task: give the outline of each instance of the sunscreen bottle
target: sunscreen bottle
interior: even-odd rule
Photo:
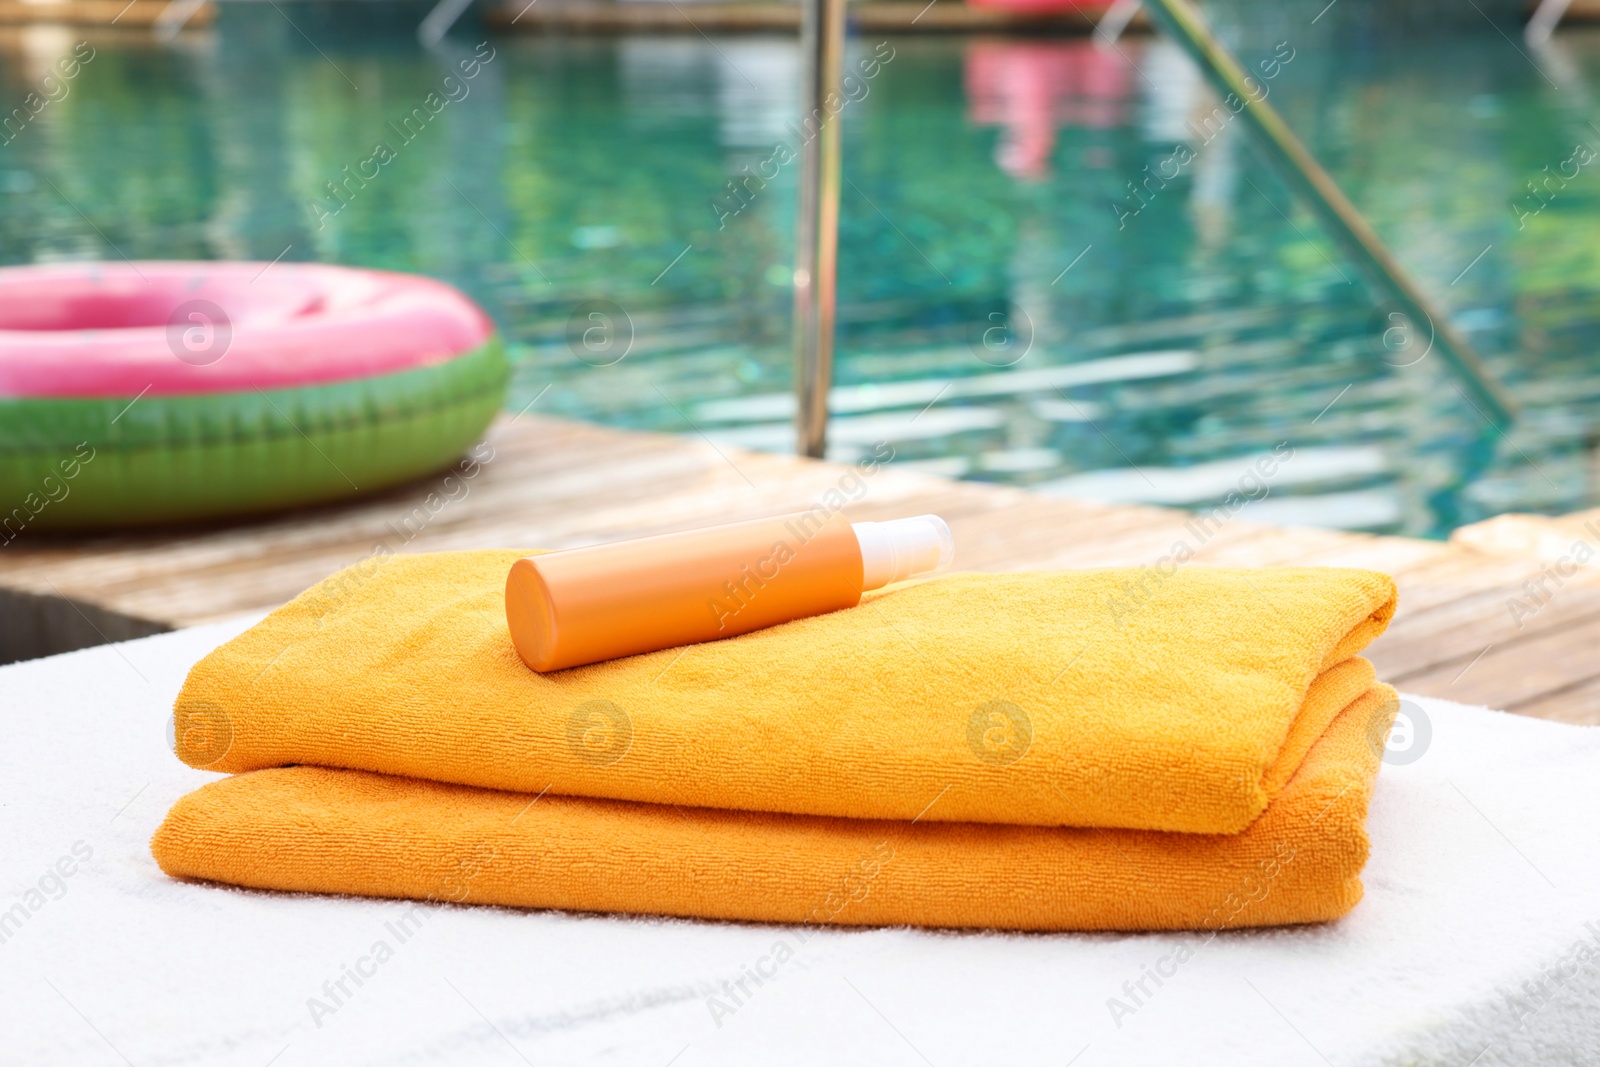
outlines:
[[[505,585],[507,621],[519,657],[535,671],[545,672],[745,633],[787,621],[857,605],[864,591],[949,568],[955,551],[947,523],[935,515],[853,524],[820,510],[531,556],[514,562]]]

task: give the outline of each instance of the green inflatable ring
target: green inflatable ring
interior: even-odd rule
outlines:
[[[314,379],[308,384],[243,384],[229,379],[221,389],[175,391],[151,389],[143,394],[124,384],[112,395],[0,395],[0,544],[32,531],[97,529],[245,516],[322,503],[378,490],[448,467],[473,445],[501,407],[510,374],[502,343],[480,311],[455,290],[428,282],[451,293],[484,323],[473,346],[440,359],[435,339],[426,358],[401,358],[402,369],[352,376],[303,359],[288,375]],[[183,361],[181,348],[154,369],[180,377],[201,373],[228,361]],[[0,276],[0,346],[6,336],[5,279]],[[91,340],[104,344],[121,330],[101,328]],[[163,266],[198,266],[139,264],[146,276]],[[247,366],[242,371],[258,382],[265,376]],[[30,380],[15,373],[9,385]]]

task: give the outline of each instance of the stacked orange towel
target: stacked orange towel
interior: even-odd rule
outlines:
[[[957,576],[870,594],[859,607],[725,640],[539,676],[520,664],[505,629],[502,592],[513,551],[397,557],[332,577],[198,663],[177,700],[178,754],[192,765],[237,773],[178,801],[152,844],[168,873],[266,888],[741,919],[1053,929],[1155,929],[1316,921],[1341,916],[1359,900],[1365,811],[1396,699],[1356,654],[1382,631],[1394,609],[1393,581],[1373,572],[1326,569],[1222,570],[1188,566],[1152,584],[1148,572],[1110,571]]]

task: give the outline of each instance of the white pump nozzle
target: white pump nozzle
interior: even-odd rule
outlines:
[[[863,563],[863,591],[868,591],[911,578],[941,572],[949,568],[953,561],[955,548],[952,534],[944,519],[929,514],[883,522],[863,522],[851,524],[861,548]]]

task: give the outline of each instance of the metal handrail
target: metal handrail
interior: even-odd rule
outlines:
[[[1183,48],[1223,98],[1240,101],[1238,112],[1286,183],[1305,200],[1373,289],[1387,294],[1415,324],[1426,324],[1443,357],[1485,409],[1494,426],[1503,427],[1513,419],[1517,407],[1474,348],[1402,268],[1364,218],[1291,131],[1276,110],[1252,92],[1249,77],[1187,0],[1142,0],[1153,22]],[[837,237],[841,175],[840,114],[829,114],[825,102],[840,90],[846,0],[802,0],[801,40],[805,66],[802,99],[806,120],[815,120],[815,134],[802,143],[795,275],[796,447],[801,454],[821,458],[825,452],[836,323]],[[423,43],[435,46],[472,0],[439,0],[418,29]],[[159,19],[158,33],[174,35],[201,4],[201,0],[172,0]],[[1530,34],[1547,36],[1566,9],[1568,0],[1543,0],[1529,28]],[[1119,0],[1113,9],[1118,26],[1125,25],[1137,0]]]
[[[1241,103],[1238,112],[1290,188],[1304,199],[1374,291],[1385,293],[1416,326],[1425,325],[1450,368],[1459,375],[1494,427],[1505,427],[1513,418],[1517,407],[1467,339],[1408,275],[1367,222],[1270,105],[1252,91],[1250,78],[1186,0],[1143,0],[1152,21],[1186,51],[1218,92]],[[795,339],[798,452],[815,458],[824,455],[834,346],[836,252],[840,171],[838,115],[830,118],[803,149],[795,281]],[[838,87],[843,41],[843,0],[802,0],[802,44],[806,65],[803,101],[806,115],[822,115],[822,100]],[[1116,5],[1123,25],[1131,15],[1131,2]]]
[[[1524,38],[1527,43],[1535,46],[1548,40],[1566,13],[1571,0],[1541,0],[1524,29]]]
[[[837,244],[841,174],[840,114],[829,114],[828,100],[839,103],[844,45],[845,0],[802,0],[801,40],[804,65],[800,130],[807,135],[802,143],[799,176],[800,192],[794,277],[794,326],[797,452],[820,459],[826,452],[828,397],[832,379],[836,315]]]
[[[1485,410],[1491,422],[1502,428],[1512,420],[1517,405],[1495,379],[1476,350],[1405,272],[1360,213],[1294,135],[1279,114],[1251,86],[1251,79],[1211,32],[1188,0],[1143,0],[1152,21],[1176,41],[1196,63],[1218,92],[1242,103],[1237,111],[1288,185],[1305,200],[1328,232],[1375,290],[1387,293],[1415,326],[1427,325],[1441,354]]]

